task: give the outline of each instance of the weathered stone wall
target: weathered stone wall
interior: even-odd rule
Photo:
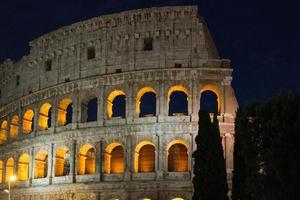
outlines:
[[[201,93],[208,90],[217,93],[219,104],[219,119],[229,184],[231,180],[234,137],[234,120],[237,103],[231,84],[232,70],[229,61],[220,59],[203,21],[197,14],[197,8],[193,6],[175,7],[155,8],[123,12],[118,14],[94,18],[84,22],[80,22],[45,35],[31,42],[31,54],[14,64],[10,60],[1,65],[1,94],[0,125],[4,119],[8,121],[6,144],[0,145],[0,159],[3,163],[1,190],[5,189],[5,165],[8,158],[15,158],[14,169],[17,173],[19,157],[24,153],[30,155],[29,180],[14,183],[12,199],[132,199],[132,200],[145,198],[166,200],[176,198],[191,199],[192,191],[193,160],[191,156],[196,147],[194,139],[198,130],[198,113],[200,106]],[[167,163],[167,145],[176,140],[184,141],[188,148],[188,172],[168,172]],[[135,173],[134,168],[135,147],[142,141],[150,141],[155,147],[155,172],[147,173]],[[106,174],[104,170],[104,161],[105,147],[114,142],[119,142],[125,149],[125,172],[121,174]],[[180,85],[188,91],[188,114],[184,116],[168,116],[168,93],[171,88]],[[80,147],[89,143],[95,148],[96,158],[96,172],[92,175],[77,175],[77,157]],[[138,92],[145,87],[152,87],[156,94],[156,116],[140,118],[136,110]],[[126,97],[126,118],[109,118],[108,113],[108,95],[115,90],[123,90]],[[33,130],[29,135],[24,133],[20,122],[18,138],[9,138],[11,116],[18,115],[21,123],[25,112],[30,107],[35,113]],[[68,176],[55,177],[55,153],[59,147],[66,147],[70,152],[70,172]],[[59,103],[62,98],[71,98],[73,105],[72,123],[65,126],[59,126],[57,119]],[[40,179],[34,179],[34,157],[41,149],[48,153],[48,169],[47,177]],[[83,122],[84,111],[81,106],[93,97],[97,97],[98,110],[96,122]],[[46,130],[40,129],[38,124],[40,107],[47,102],[52,105],[51,127]],[[153,37],[153,50],[143,51],[144,38]],[[95,58],[87,60],[87,47],[95,47]],[[45,62],[51,60],[51,71],[45,71]],[[16,86],[16,78],[19,74],[21,83]],[[5,199],[5,193],[1,193],[0,198]]]

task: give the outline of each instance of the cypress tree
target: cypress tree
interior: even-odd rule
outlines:
[[[194,176],[193,180],[194,188],[193,200],[227,200],[227,188],[226,175],[225,164],[223,154],[223,149],[221,143],[219,130],[218,125],[213,125],[210,118],[209,113],[199,110],[199,129],[198,134],[196,137],[197,150],[193,153],[194,163]],[[217,120],[214,120],[216,124],[218,124]]]

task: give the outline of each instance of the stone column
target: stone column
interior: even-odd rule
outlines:
[[[104,121],[104,112],[105,106],[104,108],[105,103],[103,102],[105,102],[104,91],[104,87],[102,86],[100,86],[99,93],[97,96],[97,105],[98,103],[97,110],[98,108],[97,113],[97,121],[100,126],[102,126]]]
[[[76,147],[77,145],[76,140],[72,140],[71,144],[70,155],[70,174],[72,177],[72,182],[74,183],[76,182],[76,178],[77,170],[76,171],[77,161],[76,157],[77,153],[77,147]]]
[[[72,101],[73,110],[72,117],[72,122],[75,126],[76,127],[78,128],[78,124],[80,123],[80,112],[79,114],[80,110],[80,102],[78,98],[78,95],[77,92],[75,96],[73,96]]]
[[[54,156],[53,149],[54,151],[54,145],[52,142],[48,148],[48,167],[47,176],[49,179],[49,184],[52,184],[52,182],[54,171]]]
[[[157,145],[156,153],[157,151],[156,156],[157,156],[156,163],[157,163],[156,166],[156,179],[158,180],[162,180],[163,178],[163,162],[164,164],[163,155],[163,150],[164,150],[161,138],[161,136],[157,134],[156,137],[156,147]]]
[[[130,82],[128,88],[129,88],[126,92],[125,90],[126,96],[126,122],[129,124],[133,123],[132,122],[135,111],[134,108],[134,99],[133,84],[131,83]]]
[[[104,181],[105,167],[104,159],[105,155],[105,147],[104,142],[102,139],[99,143],[100,147],[99,146],[100,150],[100,159],[99,157],[100,162],[100,166],[99,170],[100,176],[100,181]]]
[[[99,182],[101,178],[100,175],[101,177],[101,163],[102,151],[101,147],[102,149],[101,141],[97,142],[96,141],[95,147],[96,153],[95,157],[96,157],[95,163],[96,161],[95,170],[95,175],[98,179],[99,177]]]
[[[192,103],[192,110],[191,121],[194,122],[198,122],[199,120],[198,111],[199,113],[200,105],[200,93],[199,89],[200,90],[197,82],[195,81],[197,80],[193,80],[192,85],[192,95],[191,99]]]
[[[124,146],[125,160],[125,173],[124,180],[126,181],[130,181],[131,179],[131,173],[135,172],[134,171],[134,165],[133,161],[134,157],[134,150],[132,144],[132,139],[130,135],[127,135],[126,138],[126,142]]]
[[[167,99],[166,88],[165,84],[161,81],[160,80],[159,87],[158,95],[159,103],[159,107],[158,120],[159,122],[163,121],[163,118],[168,115],[168,108],[167,103],[168,105]]]
[[[31,133],[28,133],[32,135],[32,137],[34,137],[38,134],[36,133],[38,130],[38,124],[39,112],[38,108],[35,107],[34,110],[33,126],[33,129]]]
[[[31,157],[30,161],[29,176],[29,184],[31,187],[32,183],[32,182],[34,178],[34,166],[35,168],[34,163],[35,158],[34,151],[34,147],[31,148],[30,157]]]

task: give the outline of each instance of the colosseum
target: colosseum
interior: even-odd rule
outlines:
[[[8,59],[0,65],[0,189],[0,200],[8,199],[9,195],[14,200],[165,200],[191,200],[193,188],[192,182],[193,172],[192,152],[196,149],[195,138],[198,133],[198,112],[201,106],[201,98],[204,93],[210,92],[216,96],[217,110],[229,184],[231,180],[233,165],[234,123],[235,114],[238,104],[231,84],[232,78],[231,60],[221,59],[208,30],[205,21],[198,14],[197,6],[176,6],[134,10],[97,17],[61,28],[38,38],[30,42],[30,53],[15,63]],[[15,181],[9,180],[12,175],[17,176]]]

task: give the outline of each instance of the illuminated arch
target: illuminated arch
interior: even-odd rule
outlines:
[[[7,120],[3,120],[1,124],[0,137],[0,144],[5,144],[7,140]]]
[[[217,97],[218,109],[218,113],[220,113],[221,105],[221,92],[219,88],[217,86],[213,85],[205,85],[205,86],[201,88],[200,94],[201,94],[206,91],[210,91],[214,93],[215,93],[215,94]]]
[[[34,111],[32,109],[28,109],[24,114],[23,119],[23,133],[28,134],[32,132],[34,127],[33,128],[34,123],[33,121],[34,115]]]
[[[34,166],[34,178],[36,179],[43,178],[47,177],[48,171],[48,155],[47,151],[43,150],[41,150],[35,155]]]
[[[121,95],[125,95],[125,93],[121,90],[116,90],[112,91],[109,95],[107,99],[107,113],[109,118],[112,118],[113,114],[113,102],[116,97]]]
[[[0,185],[3,181],[3,176],[2,178],[3,172],[3,162],[4,161],[0,160]]]
[[[183,200],[185,199],[178,197],[174,197],[176,198],[172,198],[172,200]]]
[[[167,145],[167,151],[168,167],[168,171],[173,172],[184,172],[188,171],[188,146],[184,141],[180,140],[174,140]]]
[[[45,103],[40,107],[39,114],[39,118],[38,123],[39,127],[41,130],[45,130],[49,128],[51,125],[51,111],[52,105],[49,103]]]
[[[29,168],[30,158],[28,154],[22,154],[19,159],[18,162],[18,169],[17,174],[18,180],[23,181],[28,180],[29,176]]]
[[[95,173],[95,149],[92,145],[88,144],[84,144],[80,149],[78,154],[77,173],[78,175],[93,174]]]
[[[68,175],[70,171],[69,152],[68,148],[64,147],[63,147],[56,149],[55,160],[55,176],[64,176]]]
[[[134,164],[134,170],[136,173],[141,172],[154,172],[155,170],[155,146],[152,142],[148,141],[142,141],[137,145],[135,149]]]
[[[114,173],[124,173],[124,150],[122,145],[118,143],[113,143],[108,145],[105,151],[105,173],[109,173],[107,174]]]
[[[14,159],[11,157],[7,160],[6,165],[6,179],[5,177],[6,182],[8,182],[10,178],[10,177],[14,175]]]
[[[187,113],[182,113],[187,115],[188,113],[188,108],[189,94],[188,90],[183,86],[179,85],[174,85],[176,86],[173,86],[169,89],[167,98],[169,99],[167,99],[168,105],[168,112],[170,116],[171,116],[177,112],[171,112],[170,109],[170,104],[172,103],[171,99],[171,95],[175,92],[181,92],[185,94],[186,96],[186,110],[185,112]]]
[[[68,108],[72,107],[72,100],[69,98],[64,98],[66,99],[62,99],[59,103],[59,105],[57,111],[57,121],[59,126],[63,126],[69,123],[71,123],[72,122],[69,122],[73,120],[68,121],[67,118],[68,115],[72,116],[72,111],[67,110],[69,109]],[[68,114],[68,111],[70,112]]]
[[[19,131],[19,119],[18,115],[13,115],[15,116],[12,116],[10,123],[10,137],[13,139],[17,138]]]
[[[151,87],[144,87],[140,89],[137,94],[136,99],[136,112],[139,117],[141,110],[140,106],[141,102],[141,100],[142,96],[147,93],[152,93],[156,94],[155,90]]]

